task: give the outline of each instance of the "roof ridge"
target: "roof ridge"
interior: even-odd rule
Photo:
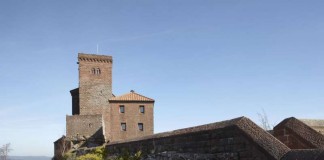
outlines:
[[[242,117],[236,125],[241,130],[258,145],[262,148],[270,155],[276,159],[280,159],[282,157],[290,150],[287,146],[272,135],[271,134],[260,127],[247,117]]]
[[[151,98],[145,96],[138,93],[136,93],[132,90],[131,92],[123,94],[119,96],[112,97],[108,100],[111,101],[139,101],[154,102],[155,100]]]
[[[300,120],[294,117],[290,117],[285,119],[273,128],[275,129],[281,126],[285,126],[286,127],[290,130],[309,143],[315,147],[320,148],[324,148],[324,136],[311,127]],[[307,132],[305,131],[306,129],[307,131]],[[309,136],[310,135],[312,136]]]
[[[131,94],[134,93],[132,94],[137,94],[138,95],[146,98],[154,101],[154,99],[150,98],[135,92],[131,92]]]

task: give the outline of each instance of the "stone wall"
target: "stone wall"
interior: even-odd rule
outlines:
[[[279,160],[324,160],[324,140],[322,135],[302,122],[293,117],[285,119],[274,128],[274,134],[278,139],[267,132],[245,117],[236,118],[236,119],[177,130],[169,132],[161,133],[143,137],[120,141],[111,142],[106,145],[105,149],[109,156],[108,158],[115,158],[119,155],[127,153],[133,154],[141,150],[144,155],[142,159],[147,160],[182,159],[193,159],[197,160],[214,159],[249,160],[247,159],[262,160],[270,160],[274,159]],[[294,144],[302,143],[306,145],[298,145],[299,149],[293,149],[294,145],[290,146],[292,149],[289,148],[279,140],[281,140],[280,136],[295,137],[288,140]],[[80,155],[88,153],[81,149],[75,151]],[[287,134],[282,135],[284,132]]]
[[[316,119],[300,119],[301,121],[311,127],[315,130],[321,133],[322,134],[324,134],[324,120]]]
[[[110,130],[106,130],[107,134],[111,133],[111,137],[109,139],[111,142],[121,140],[123,140],[136,137],[142,137],[148,135],[152,135],[154,131],[153,128],[154,128],[153,123],[154,125],[153,108],[153,102],[149,103],[141,102],[111,102],[110,105],[110,120],[105,122],[109,122],[111,126]],[[126,131],[121,130],[121,123],[126,123]],[[138,122],[143,124],[143,131],[139,130],[138,126]],[[120,113],[120,105],[124,106],[125,111],[124,113]],[[145,110],[144,109],[144,113],[140,113],[139,106],[144,106]]]
[[[125,141],[113,142],[106,145],[106,150],[110,155],[119,154],[126,152],[134,153],[140,150],[147,155],[147,159],[153,158],[154,159],[164,159],[162,154],[172,153],[171,156],[195,156],[202,157],[206,156],[212,159],[257,159],[261,160],[266,159],[279,159],[290,150],[290,149],[270,134],[262,129],[245,117],[241,117],[232,120],[215,123],[168,132],[148,136]]]
[[[72,145],[71,146],[71,141],[68,141],[65,136],[62,136],[62,137],[55,141],[54,144],[54,155],[53,160],[62,160],[63,158],[64,153],[68,152],[71,149]]]
[[[290,148],[293,149],[309,149],[324,148],[324,136],[312,128],[301,121],[293,117],[284,120],[274,127],[273,134],[274,136]]]
[[[108,107],[109,102],[108,99],[112,97],[112,57],[110,56],[86,54],[79,53],[78,59],[79,67],[79,95],[80,111],[80,115],[95,114],[102,114],[104,109]]]
[[[324,160],[324,150],[322,149],[300,149],[296,150],[291,150],[284,155],[281,159],[282,160]]]
[[[66,116],[66,123],[67,121],[66,130],[66,137],[71,140],[74,141],[83,141],[87,140],[87,142],[92,143],[101,143],[101,145],[104,141],[104,132],[103,134],[104,127],[102,115],[74,115],[72,116]]]
[[[80,113],[79,97],[79,88],[77,88],[72,90],[71,89],[70,93],[72,97],[72,115],[79,115]]]

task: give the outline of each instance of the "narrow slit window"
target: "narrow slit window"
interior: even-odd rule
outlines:
[[[145,130],[144,129],[143,123],[138,123],[138,129],[141,131]]]
[[[145,113],[145,107],[146,106],[142,105],[138,107],[140,108],[139,109],[140,113]]]
[[[126,123],[121,123],[121,129],[122,131],[126,131]]]
[[[98,76],[101,72],[99,68],[96,69],[96,73]]]
[[[96,74],[95,68],[92,68],[91,72],[92,74]]]
[[[120,113],[125,113],[125,106],[124,105],[120,105],[119,108]]]

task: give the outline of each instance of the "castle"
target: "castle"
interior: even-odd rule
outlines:
[[[234,119],[192,127],[177,130],[163,133],[153,134],[153,118],[154,100],[134,92],[135,91],[119,96],[113,96],[112,91],[112,57],[110,56],[87,54],[79,53],[78,57],[79,71],[79,87],[70,91],[72,98],[72,115],[66,117],[66,135],[54,142],[54,160],[58,160],[63,159],[62,155],[71,149],[74,149],[76,155],[82,155],[90,152],[92,147],[104,144],[104,152],[113,157],[127,153],[133,154],[139,151],[145,155],[142,159],[150,160],[155,159],[159,160],[170,159],[233,159],[235,160],[244,159],[287,160],[296,159],[305,159],[324,160],[324,135],[320,132],[324,130],[323,121],[317,120],[299,120],[293,117],[285,119],[277,125],[270,131],[266,131],[249,119],[245,117],[239,117]]]
[[[120,96],[115,96],[112,92],[112,67],[113,61],[111,56],[78,53],[79,87],[70,91],[72,98],[72,116],[66,115],[66,138],[77,143],[81,142],[85,142],[84,146],[91,147],[100,145],[104,143],[149,135],[153,134],[154,129],[153,122],[154,100],[139,94],[132,90],[130,92]]]

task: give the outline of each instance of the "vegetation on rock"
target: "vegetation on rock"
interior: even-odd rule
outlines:
[[[140,160],[142,157],[142,153],[143,152],[139,151],[133,155],[126,151],[120,155],[116,156],[111,156],[106,154],[104,146],[101,147],[98,147],[90,151],[89,153],[79,156],[78,157],[74,150],[74,152],[69,152],[65,154],[63,159],[66,160]]]

